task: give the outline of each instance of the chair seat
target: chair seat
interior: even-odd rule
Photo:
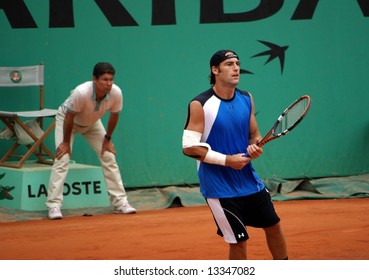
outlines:
[[[0,111],[0,117],[13,117],[17,116],[22,117],[31,117],[35,118],[40,117],[49,117],[56,116],[57,112],[57,110],[53,109],[43,109],[41,110],[26,111],[20,112],[16,112]]]

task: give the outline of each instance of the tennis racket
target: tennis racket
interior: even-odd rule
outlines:
[[[309,110],[311,103],[311,98],[307,95],[303,95],[288,106],[278,118],[273,126],[265,136],[262,140],[257,143],[257,146],[262,147],[267,143],[271,141],[281,137],[285,135],[294,129],[302,120],[306,115]]]

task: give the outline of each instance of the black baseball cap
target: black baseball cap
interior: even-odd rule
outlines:
[[[235,58],[239,59],[238,55],[233,51],[231,50],[219,50],[211,57],[210,62],[210,67],[219,65],[221,62],[227,59],[231,58]],[[232,54],[225,55],[230,52],[232,52]]]

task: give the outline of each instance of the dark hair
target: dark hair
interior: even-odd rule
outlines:
[[[98,62],[94,67],[93,72],[93,76],[97,78],[97,79],[102,75],[107,73],[108,74],[116,75],[115,74],[115,70],[113,66],[109,63],[105,62]]]
[[[212,70],[209,75],[210,84],[213,85],[215,84],[215,76],[212,72]]]

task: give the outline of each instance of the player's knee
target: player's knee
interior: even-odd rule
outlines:
[[[68,166],[68,165],[70,161],[70,155],[67,153],[63,155],[60,159],[56,158],[55,158],[54,162],[54,166],[61,167],[61,168],[67,166]]]
[[[278,223],[277,223],[274,225],[269,227],[263,228],[265,232],[270,233],[277,234],[275,233],[279,233],[283,230],[282,229],[279,221]]]
[[[105,151],[101,156],[101,161],[108,163],[112,163],[116,161],[116,157],[114,153],[107,151]]]

